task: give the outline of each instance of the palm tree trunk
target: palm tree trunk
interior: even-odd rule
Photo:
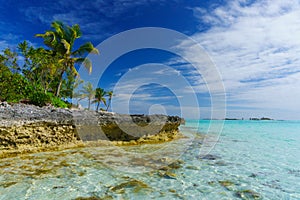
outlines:
[[[88,102],[88,110],[90,110],[91,99],[89,97]]]
[[[100,110],[99,109],[100,102],[98,102],[97,105],[96,111]]]
[[[111,103],[111,99],[110,98],[107,106],[106,110],[107,112],[109,108]]]
[[[56,95],[54,96],[59,97],[61,87],[63,80],[63,75],[64,71],[62,71],[60,75],[60,81],[57,88],[56,93]]]

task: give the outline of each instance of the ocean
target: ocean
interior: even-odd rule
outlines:
[[[126,199],[205,199],[209,200],[232,199],[283,199],[300,200],[300,121],[253,121],[243,120],[223,121],[195,120],[187,120],[185,125],[180,126],[181,131],[186,137],[167,143],[120,147],[112,146],[98,146],[86,148],[69,149],[63,151],[29,154],[0,160],[0,199],[33,199]],[[221,132],[215,132],[214,126],[223,127]]]

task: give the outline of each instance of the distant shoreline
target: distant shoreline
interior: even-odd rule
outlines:
[[[241,118],[242,119],[238,118],[226,118],[223,120],[243,120],[258,121],[269,121],[274,120],[274,119],[266,117],[258,118],[254,117],[256,118],[251,118],[247,119]]]

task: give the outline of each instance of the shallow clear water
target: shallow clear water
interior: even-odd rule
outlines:
[[[122,147],[108,146],[73,149],[57,152],[31,154],[0,160],[0,199],[75,199],[79,197],[97,197],[105,199],[242,199],[300,199],[300,122],[292,121],[226,121],[223,130],[217,143],[209,154],[204,157],[198,154],[203,144],[203,134],[211,141],[216,141],[218,134],[214,133],[207,134],[209,121],[190,121],[180,128],[188,137],[168,143],[149,145]]]

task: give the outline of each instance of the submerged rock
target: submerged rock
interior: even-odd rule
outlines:
[[[254,173],[251,173],[251,175],[249,175],[249,177],[254,178],[256,178],[258,175]]]
[[[218,161],[216,162],[212,165],[221,166],[227,166],[228,164],[223,161]]]
[[[216,185],[216,181],[211,181],[207,182],[209,184],[207,185],[214,186]]]
[[[234,184],[234,183],[228,180],[224,180],[222,181],[218,181],[220,185],[225,186],[223,187],[233,186]]]
[[[174,173],[167,171],[165,172],[158,172],[158,174],[159,176],[164,178],[167,179],[176,179],[176,176],[178,176]]]
[[[199,170],[199,168],[195,166],[187,166],[184,168],[191,170]]]
[[[9,187],[18,183],[19,182],[13,181],[11,182],[7,182],[0,184],[0,187],[4,187],[5,188]]]
[[[93,196],[91,197],[79,197],[74,200],[102,200],[104,199],[99,197]],[[114,198],[109,198],[112,199]]]
[[[295,176],[296,177],[300,177],[300,170],[293,169],[289,169],[288,172],[288,174],[291,174]]]
[[[227,180],[222,180],[217,182],[219,183],[219,184],[225,188],[230,191],[231,191],[235,188],[233,186],[237,185],[231,181]]]
[[[201,159],[208,160],[212,160],[221,159],[221,157],[216,155],[208,154],[207,155],[201,156],[198,157]]]
[[[141,181],[134,179],[131,180],[127,182],[122,183],[116,186],[110,187],[110,190],[117,193],[124,193],[126,188],[129,189],[133,189],[133,192],[137,193],[138,192],[143,189],[149,189],[150,187],[145,183]]]
[[[169,192],[174,193],[176,193],[176,190],[174,189],[169,189]]]
[[[236,192],[236,196],[245,200],[252,199],[262,199],[261,195],[258,193],[254,191],[248,189],[246,190],[241,190]]]
[[[168,165],[169,168],[172,169],[178,169],[182,167],[183,161],[179,160],[177,160]]]

